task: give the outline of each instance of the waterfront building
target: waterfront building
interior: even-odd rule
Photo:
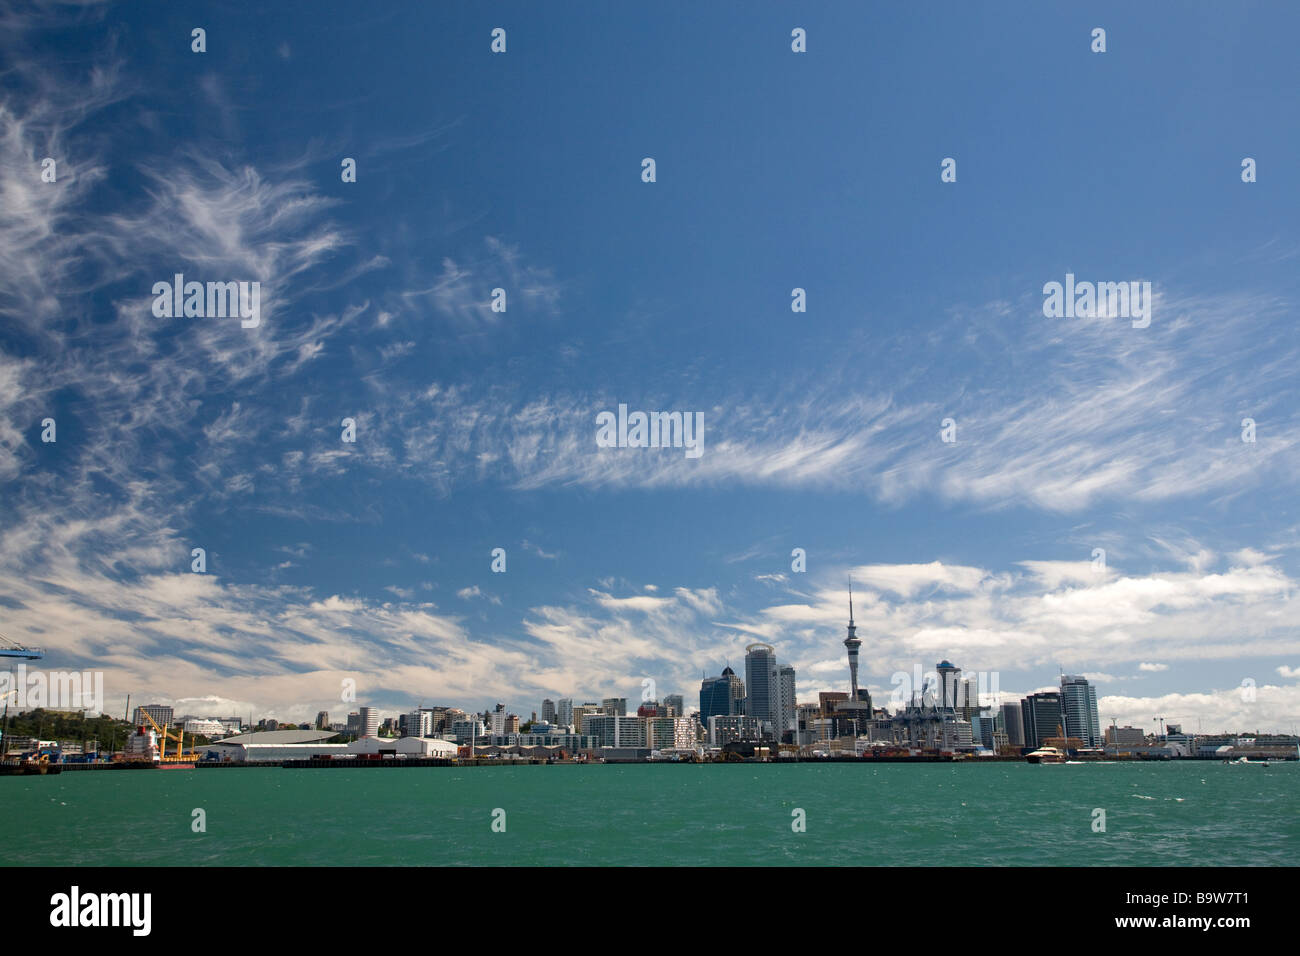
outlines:
[[[722,747],[729,743],[740,741],[755,742],[761,739],[761,723],[758,718],[744,715],[713,715],[708,718],[709,743],[710,747]]]
[[[645,719],[645,730],[646,746],[652,749],[692,749],[695,745],[694,721],[689,718],[683,717],[654,716]]]
[[[1064,727],[1064,717],[1061,705],[1061,696],[1059,692],[1052,691],[1029,695],[1021,701],[1026,748],[1035,749],[1042,747],[1048,738],[1062,736]]]
[[[584,716],[581,731],[582,735],[595,738],[599,747],[647,747],[645,723],[642,719],[632,716],[598,713]]]
[[[1081,738],[1087,747],[1095,747],[1102,744],[1095,689],[1085,677],[1077,675],[1062,675],[1060,679],[1060,694],[1066,736]]]
[[[1118,727],[1113,726],[1106,729],[1105,734],[1105,740],[1106,744],[1125,746],[1146,744],[1146,733],[1141,729],[1130,726]]]

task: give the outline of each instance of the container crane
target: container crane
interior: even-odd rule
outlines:
[[[39,660],[45,656],[43,649],[19,644],[0,633],[0,658],[13,658],[31,660]]]
[[[0,659],[39,660],[45,656],[42,648],[23,645],[13,641],[4,635],[0,633]],[[0,731],[0,756],[7,752],[9,697],[12,690],[7,690],[5,694],[4,712],[2,724]],[[11,668],[7,687],[13,689],[14,683]]]

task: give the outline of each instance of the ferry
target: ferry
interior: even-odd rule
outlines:
[[[1058,748],[1049,746],[1045,746],[1026,755],[1027,762],[1033,764],[1046,764],[1050,763],[1055,764],[1066,762],[1066,754]]]

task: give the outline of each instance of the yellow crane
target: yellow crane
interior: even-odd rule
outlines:
[[[141,708],[142,713],[158,734],[160,741],[160,753],[159,758],[161,763],[190,763],[197,759],[199,755],[192,751],[187,754],[184,750],[183,729],[180,737],[175,736],[165,729],[159,726],[149,713]],[[168,739],[175,741],[178,745],[177,753],[169,758],[166,751],[166,743]]]

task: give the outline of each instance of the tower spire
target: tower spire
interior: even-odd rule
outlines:
[[[849,601],[850,617],[847,629],[847,634],[844,644],[847,650],[851,681],[851,695],[850,700],[856,703],[858,699],[858,656],[861,640],[857,638],[853,615],[851,588],[851,575],[849,581]]]

